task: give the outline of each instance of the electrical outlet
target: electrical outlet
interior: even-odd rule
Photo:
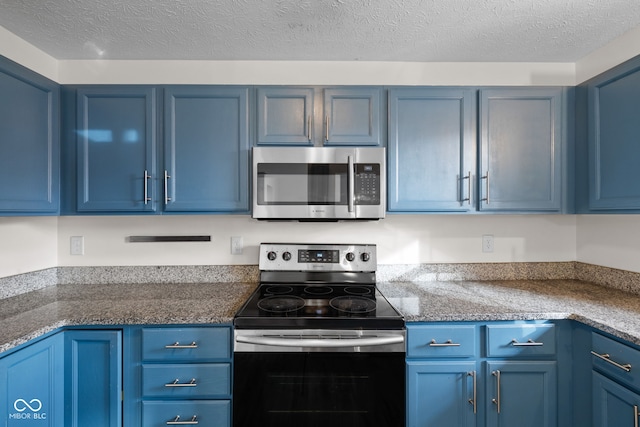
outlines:
[[[494,251],[494,236],[492,235],[483,235],[482,238],[482,252],[489,253],[490,253]]]
[[[235,255],[239,255],[243,253],[243,237],[239,236],[232,236],[231,239],[231,254]]]
[[[82,236],[71,236],[70,239],[70,254],[73,255],[84,255],[84,237]]]

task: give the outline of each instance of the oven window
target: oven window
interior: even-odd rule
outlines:
[[[286,163],[262,163],[258,165],[257,188],[257,200],[259,205],[347,205],[348,187],[347,164],[308,164]]]
[[[253,427],[281,427],[286,426],[329,427],[404,427],[405,393],[404,353],[235,353],[234,372],[234,426]]]

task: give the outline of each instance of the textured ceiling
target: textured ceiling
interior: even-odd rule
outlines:
[[[640,24],[640,0],[101,0],[0,0],[0,25],[25,40],[58,59],[121,59],[236,60],[337,60],[446,62],[450,61],[515,62],[574,62]]]

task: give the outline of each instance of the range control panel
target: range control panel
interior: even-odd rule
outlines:
[[[298,244],[276,243],[262,243],[260,246],[259,269],[263,271],[356,271],[375,272],[377,266],[376,245],[372,244]]]

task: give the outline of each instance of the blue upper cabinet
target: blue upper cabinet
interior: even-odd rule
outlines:
[[[562,191],[563,187],[563,88],[542,88],[530,87],[521,89],[513,88],[489,89],[480,91],[480,127],[480,149],[478,173],[479,210],[484,211],[559,212],[563,209]]]
[[[472,183],[476,167],[475,158],[475,95],[473,89],[455,88],[429,88],[415,89],[404,88],[389,90],[388,184],[388,210],[392,212],[463,212],[475,209]]]
[[[153,175],[156,169],[157,125],[157,112],[156,89],[152,87],[101,86],[81,88],[77,90],[77,210],[83,212],[139,212],[156,210],[155,187],[158,177]]]
[[[324,110],[323,127],[324,145],[355,145],[364,146],[368,145],[377,146],[382,145],[382,119],[381,111],[383,92],[382,88],[330,88],[324,89]]]
[[[380,87],[337,87],[333,88],[309,87],[259,87],[257,91],[257,145],[282,145],[313,146],[332,145],[383,146],[383,98],[384,90]]]
[[[60,90],[57,84],[37,74],[6,59],[0,58],[0,215],[23,215],[54,214],[58,213],[60,196],[59,183],[59,150]]]
[[[164,125],[165,129],[164,154],[165,169],[162,174],[163,201],[165,211],[202,212],[249,212],[249,121],[248,117],[249,89],[245,87],[176,86],[165,89]]]
[[[638,114],[640,110],[640,60],[634,60],[596,78],[588,83],[588,155],[589,209],[597,211],[610,210],[623,212],[632,210],[636,212],[640,211],[640,182],[637,175],[640,146],[638,139],[640,132],[640,122]]]
[[[314,92],[313,88],[266,87],[257,89],[257,145],[313,145],[314,101]]]

